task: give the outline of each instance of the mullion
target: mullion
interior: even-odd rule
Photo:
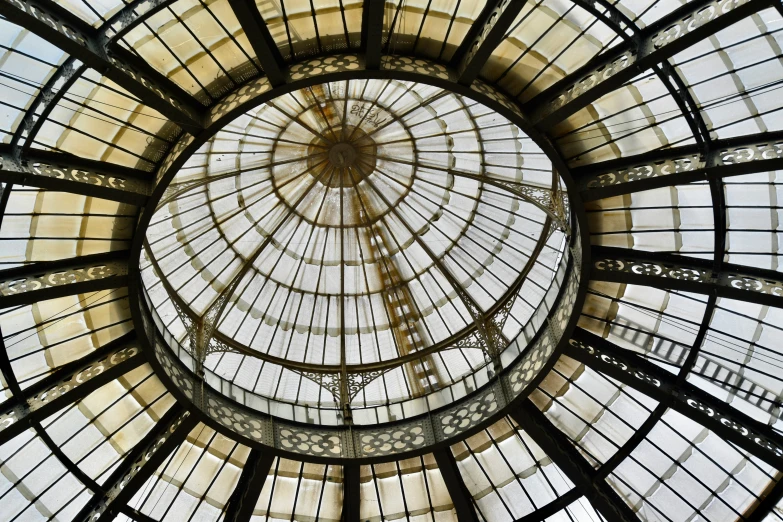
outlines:
[[[209,484],[205,489],[203,494],[199,497],[198,502],[194,508],[187,522],[191,522],[199,510],[199,508],[204,502],[204,501],[212,487],[215,483],[236,450],[240,446],[238,442],[235,441],[230,451],[226,457],[221,463],[219,468],[214,475]],[[204,453],[208,452],[209,447],[205,447]]]
[[[464,238],[477,245],[479,249],[483,250],[491,257],[498,260],[509,268],[513,273],[516,269],[499,256],[495,255],[487,248],[468,234],[468,230],[472,228],[487,236],[493,236],[490,232],[485,230],[476,223],[474,219],[468,219],[461,216],[454,212],[448,207],[439,205],[421,192],[411,191],[412,196],[418,196],[447,213],[462,221],[466,226],[463,233],[456,239],[452,242],[452,246],[444,255],[450,255],[449,252],[455,247],[459,248],[480,265],[485,266],[485,264],[478,261],[463,247],[459,243],[459,239]],[[427,222],[445,238],[450,240],[449,236],[442,231],[434,223],[427,219],[407,201],[404,203],[409,207],[426,222]],[[404,187],[401,182],[389,174],[380,169],[375,170],[384,177],[390,179]],[[512,244],[502,243],[529,259],[530,255],[522,252],[516,248]],[[494,272],[486,271],[503,285],[503,281],[494,274]],[[480,215],[478,212],[470,212],[473,217]],[[502,226],[507,230],[512,230],[507,226]],[[519,235],[525,237],[521,232]]]
[[[429,225],[432,229],[437,230],[440,235],[447,240],[450,238],[442,230],[424,216],[408,202],[406,200],[405,204],[426,223],[429,223]],[[460,267],[461,271],[487,295],[493,297],[491,292],[486,289],[484,285],[471,274],[459,263],[453,263]],[[443,270],[451,272],[449,268],[441,263],[451,250],[450,248],[443,256],[433,260],[438,267],[443,266]],[[452,247],[457,246],[471,259],[479,266],[485,266],[472,255],[456,243],[454,243]],[[502,286],[504,282],[491,272],[489,270],[484,272],[492,275]],[[407,223],[407,220],[404,220],[402,215],[399,211],[395,211],[395,213],[401,221]],[[380,169],[375,169],[385,177],[391,177],[387,173]],[[412,235],[419,241],[419,236],[413,231]],[[408,222],[406,228],[410,227],[411,231],[414,228]],[[376,192],[380,193],[379,189],[372,185]],[[451,275],[456,279],[456,275],[452,274]],[[400,205],[404,204],[401,200]],[[463,233],[463,237],[467,237]],[[429,249],[425,249],[426,253]]]
[[[177,487],[174,495],[164,512],[160,517],[160,520],[164,520],[167,516],[170,510],[176,503],[177,499],[181,493],[206,454],[207,454],[210,446],[218,434],[214,430],[208,441],[204,446],[194,463],[179,487]],[[152,514],[161,500],[165,497],[169,485],[172,485],[178,473],[182,466],[187,460],[187,456],[194,447],[198,447],[198,443],[201,433],[201,431],[189,448],[183,460],[171,476],[171,479],[165,484],[157,501],[150,510],[150,514]],[[163,473],[161,473],[161,478],[165,473],[165,467]],[[144,506],[142,505],[142,513]]]
[[[717,495],[717,493],[694,474],[680,463],[679,459],[670,455],[648,436],[644,440],[659,452],[664,455],[672,461],[676,467],[681,469],[685,474],[689,476],[732,511],[739,517],[742,515],[733,508],[733,507]],[[565,380],[574,386],[618,420],[631,430],[635,432],[636,428],[625,420],[622,416],[618,415],[606,405],[602,405],[595,397],[575,381],[561,373],[556,369],[554,370]],[[687,443],[692,450],[704,456],[731,479],[736,480],[731,472],[726,470],[717,462],[705,453],[698,449],[699,448],[665,421],[662,417],[659,421],[666,426],[677,436]],[[647,411],[648,417],[652,412],[634,397],[630,394],[621,391],[622,395],[631,398],[632,402],[636,402],[640,407]],[[614,383],[607,379],[617,390],[623,390]],[[755,496],[752,492],[740,484],[749,493]],[[636,460],[630,453],[629,458]],[[600,375],[605,378],[601,373],[595,372]],[[702,425],[702,429],[706,429]],[[745,456],[740,453],[745,459]]]

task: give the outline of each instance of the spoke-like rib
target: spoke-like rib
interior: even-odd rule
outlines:
[[[128,280],[127,276],[129,252],[124,250],[106,253],[87,255],[63,260],[38,262],[10,269],[0,271],[0,308],[26,305],[45,300],[84,293],[117,288],[127,286]]]
[[[594,245],[592,249],[592,265],[591,276],[593,280],[649,286],[656,288],[689,292],[741,300],[776,307],[783,307],[783,276],[777,272],[755,268],[725,264],[721,270],[715,270],[713,262],[696,258],[660,253]]]
[[[275,458],[271,452],[267,451],[262,452],[258,449],[254,448],[250,453],[245,463],[241,474],[234,491],[228,501],[225,510],[224,522],[250,522],[256,504]]]
[[[73,519],[78,522],[103,522],[113,520],[146,482],[171,453],[186,440],[187,436],[197,423],[196,417],[176,404],[154,425],[152,429],[129,453],[107,480],[105,484],[106,490],[105,494],[95,494]]]
[[[779,480],[775,484],[766,494],[760,502],[753,504],[752,509],[749,514],[744,514],[742,518],[745,522],[764,522],[773,511],[778,504],[783,500],[783,480]]]
[[[456,512],[458,522],[478,522],[478,518],[475,510],[471,502],[472,496],[466,486],[459,471],[456,461],[449,447],[436,450],[432,453],[438,465],[439,470],[450,496]]]
[[[437,170],[458,177],[475,180],[509,192],[521,199],[533,205],[550,217],[560,230],[569,237],[570,229],[568,222],[567,202],[565,193],[524,183],[519,183],[490,177],[486,175],[467,172],[448,168],[416,163],[398,158],[383,156],[377,156],[378,159],[419,168]]]
[[[687,146],[671,149],[664,149],[626,158],[622,158],[572,170],[572,174],[579,182],[583,200],[590,201],[618,195],[627,194],[673,185],[679,185],[718,178],[723,178],[753,173],[783,169],[783,133],[775,132],[752,135],[712,142],[710,152],[705,155],[701,154],[696,146]]]
[[[365,65],[366,69],[379,69],[381,60],[385,0],[365,0],[363,5],[362,24],[362,46],[365,56]]]
[[[151,187],[150,181],[146,180],[143,172],[117,166],[104,162],[86,160],[63,155],[59,156],[48,154],[37,155],[33,153],[18,160],[11,154],[0,154],[0,182],[29,186],[99,198],[141,206],[145,206]]]
[[[458,82],[463,85],[470,85],[478,76],[490,56],[505,37],[506,33],[526,3],[526,0],[491,0],[485,7],[479,19],[472,26],[467,36],[453,58],[453,63],[457,67],[458,77]]]
[[[343,510],[341,520],[343,522],[360,522],[360,501],[361,497],[360,492],[360,465],[353,463],[348,463],[343,468]]]
[[[259,61],[264,72],[272,85],[277,86],[285,84],[286,80],[285,64],[282,56],[261,15],[255,2],[248,0],[229,0],[229,4],[233,10]]]
[[[722,438],[779,470],[783,470],[783,438],[769,427],[708,393],[685,381],[678,381],[677,377],[641,357],[581,328],[577,328],[574,333],[565,353],[570,357],[637,390],[666,405],[714,432]]]
[[[638,43],[626,42],[592,60],[587,64],[538,95],[526,104],[527,112],[532,115],[532,121],[539,130],[546,131],[602,96],[615,90],[644,71],[660,63],[709,36],[771,5],[772,0],[694,0],[667,15],[640,32]]]
[[[531,401],[527,400],[510,412],[511,416],[551,459],[602,516],[609,522],[638,522],[638,518],[632,510],[603,478],[598,477],[596,471],[574,446],[567,436],[551,423],[544,413],[539,410]]]
[[[103,38],[93,29],[76,17],[50,0],[1,0],[0,5],[0,13],[10,21],[31,31],[102,74],[141,100],[142,103],[156,110],[188,131],[195,132],[203,128],[202,109],[195,100],[181,89],[145,64],[138,64],[133,69],[123,60],[122,51],[110,51],[105,47]]]
[[[141,365],[145,360],[140,351],[140,347],[134,333],[130,333],[109,343],[82,359],[66,364],[47,377],[28,388],[21,391],[22,395],[6,402],[0,411],[0,446],[20,433],[65,407],[82,399],[97,389]]]

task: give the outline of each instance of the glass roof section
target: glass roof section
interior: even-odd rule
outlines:
[[[178,173],[153,218],[147,236],[149,261],[142,273],[155,308],[179,342],[188,344],[186,323],[176,309],[185,306],[201,317],[223,305],[215,324],[215,334],[232,341],[236,352],[206,357],[207,369],[258,394],[290,402],[321,402],[298,376],[278,372],[289,360],[299,368],[346,365],[358,369],[383,362],[390,370],[417,353],[433,354],[392,372],[365,392],[368,402],[389,402],[426,393],[453,382],[486,363],[487,349],[456,343],[476,327],[477,317],[494,315],[509,303],[509,340],[525,327],[552,284],[563,247],[558,233],[539,251],[549,228],[547,215],[533,199],[519,196],[513,189],[546,191],[556,184],[550,160],[520,129],[481,104],[434,87],[408,82],[369,80],[316,85],[267,102],[224,127],[195,154],[190,165]],[[257,354],[271,356],[278,363],[270,367],[247,359]]]
[[[783,521],[783,388],[780,341],[783,332],[779,179],[783,161],[780,95],[783,17],[781,0],[377,0],[13,0],[0,6],[0,521],[375,522]]]

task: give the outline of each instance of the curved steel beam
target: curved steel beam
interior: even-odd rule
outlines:
[[[0,446],[19,434],[67,406],[82,399],[105,384],[135,369],[146,361],[141,352],[135,333],[132,332],[109,343],[83,358],[64,365],[45,378],[26,389],[17,391],[12,399],[2,404],[0,411]]]
[[[667,371],[629,351],[615,345],[609,341],[581,328],[577,327],[565,352],[568,356],[641,392],[675,410],[714,432],[723,439],[733,444],[778,470],[783,470],[783,437],[768,426],[684,380],[680,380]]]
[[[660,289],[678,290],[739,300],[776,307],[783,308],[783,278],[779,272],[743,266],[726,265],[720,270],[716,270],[713,262],[690,257],[620,248],[593,245],[592,280],[651,286]]]
[[[109,52],[94,30],[76,17],[50,0],[1,0],[0,5],[0,13],[10,21],[38,35],[107,77],[138,98],[144,104],[154,109],[186,130],[195,132],[203,128],[202,108],[192,99],[184,97],[181,90],[150,68],[132,68]]]
[[[89,292],[123,287],[128,285],[128,252],[123,250],[82,256],[62,260],[37,262],[10,269],[0,271],[0,308],[27,305],[40,301]]]
[[[525,400],[509,414],[523,429],[575,486],[590,502],[597,511],[609,522],[639,522],[639,519],[634,512],[605,480],[597,475],[596,470],[576,448],[567,436],[555,426],[531,400]]]
[[[773,4],[775,0],[694,0],[668,14],[640,32],[638,44],[627,42],[597,57],[584,66],[541,93],[525,104],[525,109],[539,130],[546,131],[607,93],[612,92],[644,71],[664,61],[701,40]]]
[[[141,206],[145,205],[152,188],[150,180],[144,178],[144,173],[140,171],[136,173],[104,162],[94,162],[87,160],[81,160],[67,155],[37,154],[33,152],[18,159],[11,154],[0,153],[0,182],[43,188],[49,190],[71,193]]]

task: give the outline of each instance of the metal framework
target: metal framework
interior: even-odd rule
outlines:
[[[597,476],[596,471],[580,453],[566,435],[556,428],[536,406],[528,400],[523,402],[515,409],[511,411],[510,415],[551,459],[602,516],[609,522],[635,522],[639,520],[631,509],[602,477]]]
[[[783,132],[774,132],[712,142],[710,151],[706,154],[701,153],[698,146],[687,146],[660,150],[571,170],[572,175],[580,185],[582,200],[587,201],[648,190],[665,186],[679,185],[758,172],[771,171],[783,168]]]
[[[229,0],[230,5],[242,27],[265,74],[273,86],[279,86],[286,82],[285,66],[283,58],[267,26],[254,2],[246,0]]]
[[[27,305],[40,301],[78,294],[122,287],[128,285],[128,251],[123,250],[82,256],[62,260],[37,262],[15,268],[0,271],[0,308]]]
[[[583,329],[577,327],[566,350],[567,355],[590,367],[634,388],[690,418],[778,470],[783,470],[783,437],[765,425],[689,383],[681,380],[641,357]]]
[[[124,508],[128,502],[173,451],[185,441],[188,435],[197,423],[196,418],[178,404],[170,409],[141,441],[132,450],[106,481],[105,493],[93,496],[74,519],[77,522],[100,522],[113,520]]]
[[[367,69],[378,69],[380,68],[383,43],[384,17],[385,4],[384,0],[368,0],[363,3],[362,28],[362,48],[364,49],[365,61],[365,65]]]
[[[258,449],[252,449],[246,461],[241,474],[233,492],[226,505],[224,518],[224,522],[249,522],[256,504],[275,459],[274,455],[270,452],[263,452]]]
[[[33,154],[17,158],[10,154],[0,154],[0,182],[29,186],[105,199],[144,207],[151,189],[149,175],[129,169],[110,165],[104,162],[81,160],[64,155],[60,157],[50,154]]]
[[[591,278],[600,281],[642,285],[665,289],[691,292],[741,300],[776,307],[783,307],[783,279],[777,272],[749,267],[724,264],[722,269],[716,270],[713,262],[683,256],[611,247],[593,246]]]
[[[680,256],[594,246],[593,279],[710,294],[704,319],[695,342],[679,374],[675,376],[591,333],[578,329],[566,354],[660,401],[659,407],[614,457],[596,471],[531,402],[523,402],[510,414],[566,474],[577,488],[521,520],[541,520],[584,494],[609,522],[637,520],[635,515],[603,479],[644,439],[668,407],[678,410],[778,469],[783,469],[783,440],[768,427],[686,383],[685,378],[695,362],[718,296],[783,307],[783,280],[778,273],[722,264],[725,218],[716,218],[716,251],[713,263]],[[34,186],[144,206],[154,184],[138,172],[100,162],[86,163],[29,149],[34,138],[60,98],[87,67],[92,67],[186,130],[195,134],[204,128],[203,108],[194,98],[150,68],[112,45],[141,17],[151,15],[172,2],[158,0],[148,11],[136,10],[143,2],[132,2],[105,25],[119,28],[94,30],[50,0],[2,0],[0,14],[62,48],[72,56],[52,77],[28,110],[0,164],[0,182]],[[691,127],[698,130],[696,109],[678,75],[663,62],[679,51],[775,2],[768,0],[695,0],[635,34],[532,100],[526,107],[537,128],[545,131],[645,71],[664,64],[660,73],[670,79]],[[769,133],[643,154],[573,171],[586,201],[659,187],[710,180],[717,217],[725,211],[720,178],[783,168],[783,133]],[[0,367],[14,395],[0,415],[0,425],[14,419],[0,434],[0,445],[28,426],[42,433],[39,421],[145,361],[130,336],[125,336],[84,359],[65,366],[34,386],[21,392],[3,347]],[[0,272],[0,307],[20,306],[46,299],[128,285],[127,251],[32,264]],[[197,416],[175,406],[131,452],[102,488],[85,480],[95,494],[76,520],[109,520],[121,511],[138,521],[149,522],[149,516],[130,510],[125,504],[197,423]],[[490,3],[455,55],[456,83],[471,86],[525,1],[499,0]],[[289,80],[285,63],[254,3],[229,0],[272,86],[282,86]],[[253,449],[226,509],[225,521],[247,521],[273,461],[272,454]],[[434,453],[461,522],[475,522],[476,514],[449,449],[438,449]],[[383,39],[383,2],[365,1],[362,49],[367,69],[380,68]],[[345,466],[343,520],[359,521],[359,465]],[[600,1],[579,3],[615,28],[630,24],[614,5]],[[744,519],[761,522],[783,497],[783,481],[772,488]],[[84,474],[60,452],[57,456],[76,477]],[[8,201],[8,184],[2,198]]]
[[[346,464],[343,468],[343,509],[341,518],[341,522],[358,522],[361,520],[360,515],[360,501],[361,497],[360,490],[360,466],[356,464]]]
[[[76,17],[50,0],[1,0],[0,5],[0,13],[9,20],[27,29],[52,43],[90,67],[98,71],[137,97],[144,104],[156,110],[186,130],[195,131],[203,127],[203,108],[181,89],[150,68],[130,68],[122,51],[108,49],[100,35]]]
[[[513,22],[528,0],[490,0],[485,7],[480,18],[472,26],[468,34],[452,60],[458,72],[458,83],[469,86],[479,75],[483,66],[494,50],[502,41]]]
[[[598,57],[538,95],[523,107],[538,129],[546,131],[602,96],[615,90],[641,73],[653,67],[703,39],[772,4],[774,0],[696,0],[686,4],[642,30],[633,41],[623,43]]]
[[[439,470],[455,508],[457,516],[458,522],[478,522],[479,519],[471,501],[472,497],[469,492],[460,474],[454,455],[449,448],[435,450],[433,454]]]
[[[139,366],[145,361],[134,333],[130,333],[111,342],[82,359],[66,364],[47,377],[15,395],[13,399],[5,402],[0,410],[0,445],[4,444],[20,433],[33,426],[66,406],[82,399],[105,384],[112,381]]]

